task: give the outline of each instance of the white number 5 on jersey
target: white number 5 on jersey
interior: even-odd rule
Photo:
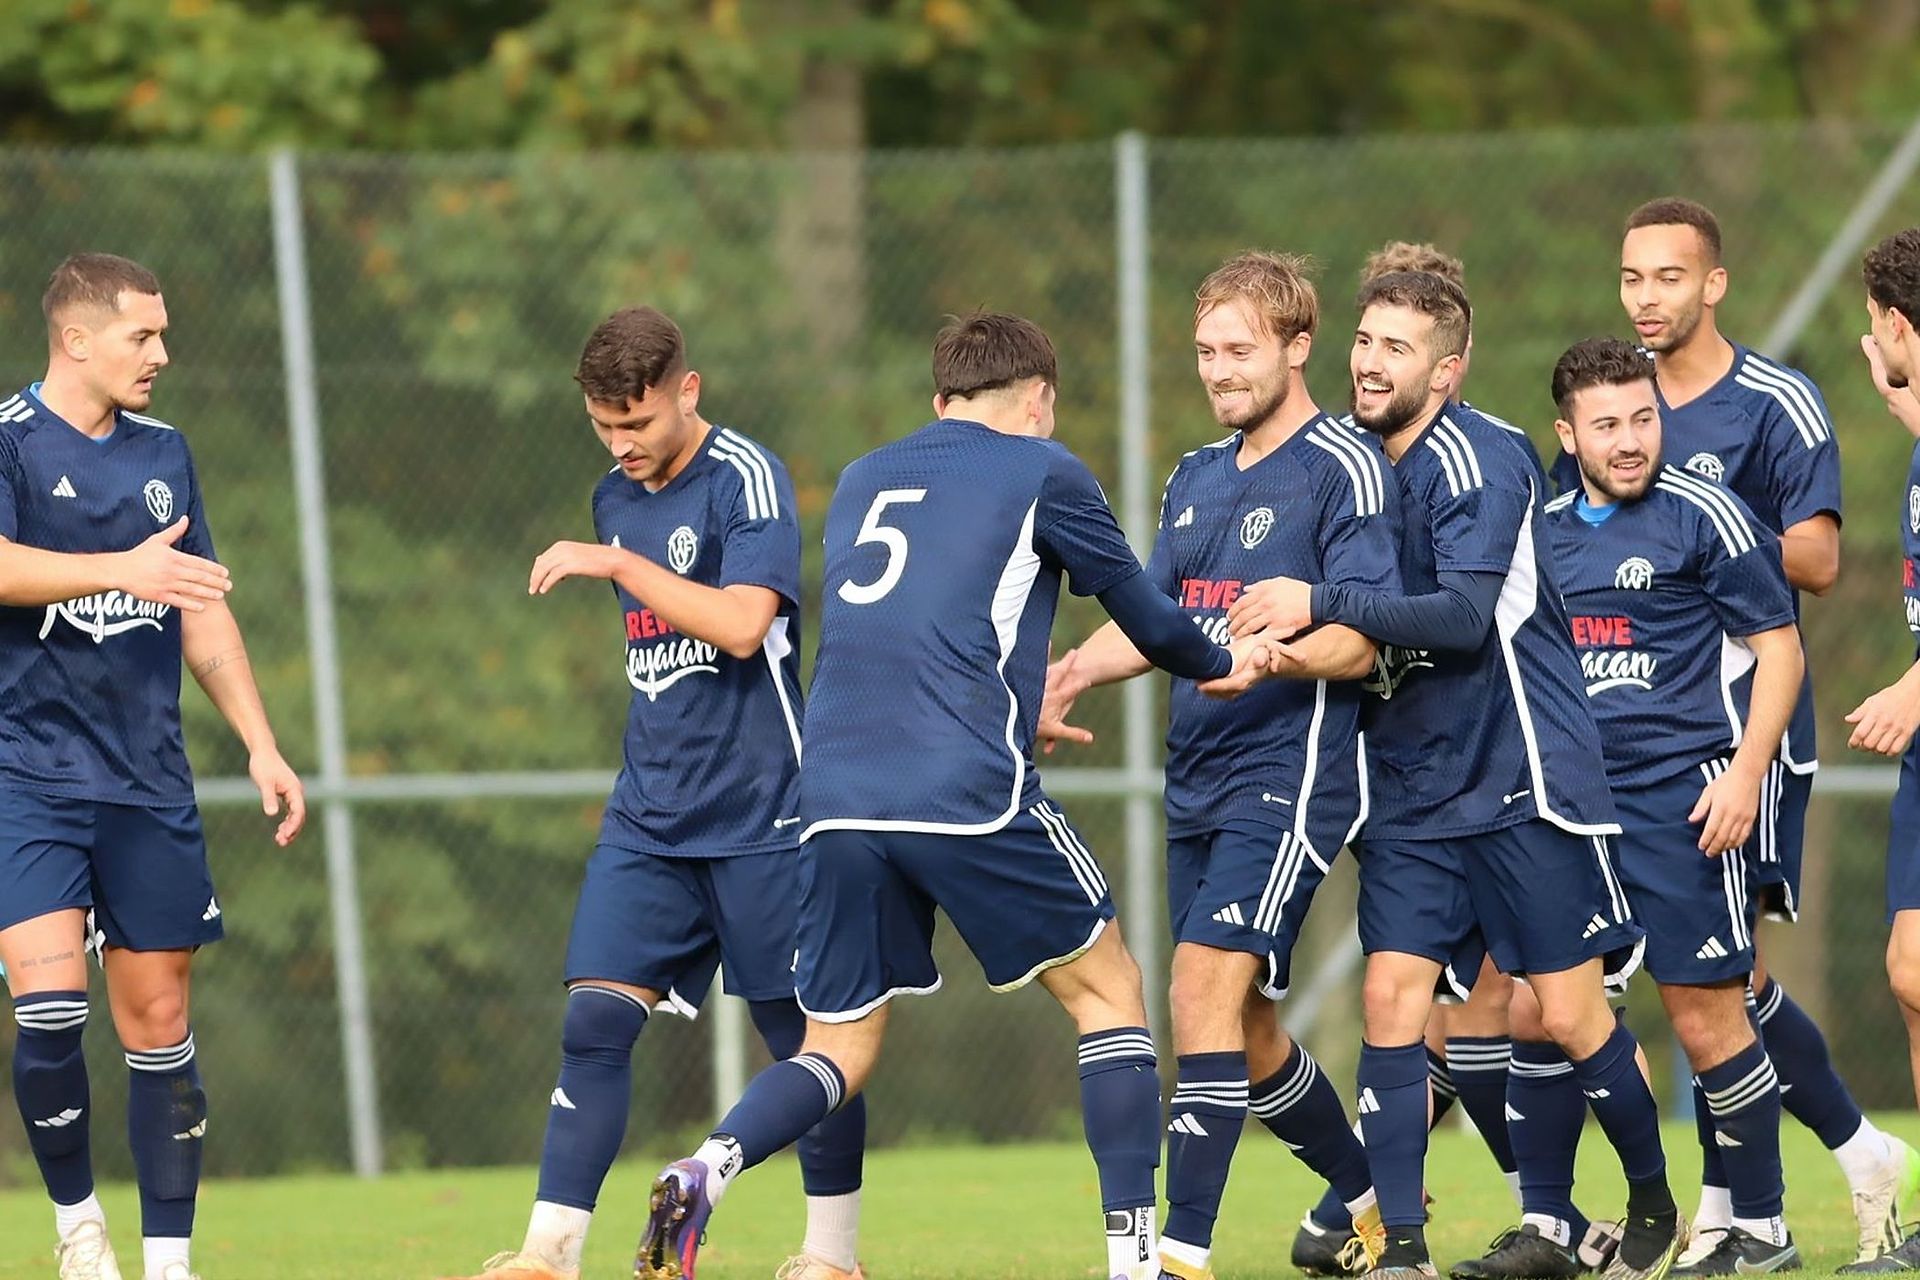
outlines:
[[[897,585],[904,571],[909,548],[906,536],[900,529],[881,523],[881,515],[889,505],[900,503],[919,503],[928,491],[923,488],[881,490],[875,497],[855,541],[856,546],[874,542],[884,545],[889,553],[886,565],[877,579],[868,584],[857,584],[850,579],[841,583],[838,589],[840,598],[850,604],[867,605],[881,600]]]

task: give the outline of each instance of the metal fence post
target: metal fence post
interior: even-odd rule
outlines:
[[[373,1039],[355,861],[352,804],[339,794],[346,777],[346,745],[328,540],[315,361],[298,169],[294,152],[281,148],[269,158],[271,205],[289,425],[321,782],[333,795],[322,807],[352,1160],[356,1174],[370,1178],[381,1172],[382,1148]]]
[[[711,1033],[711,1050],[713,1058],[713,1108],[716,1123],[722,1119],[744,1090],[746,1082],[746,1001],[721,990],[722,974],[716,974],[710,1005]]]
[[[1115,174],[1119,412],[1119,518],[1140,555],[1146,556],[1152,540],[1146,526],[1153,522],[1150,489],[1148,313],[1149,227],[1147,143],[1141,133],[1128,131],[1115,140]],[[1149,1024],[1157,1040],[1164,1039],[1166,982],[1160,959],[1162,944],[1158,907],[1160,881],[1156,802],[1161,783],[1156,771],[1153,685],[1139,678],[1123,685],[1125,765],[1129,780],[1125,809],[1126,896],[1120,907],[1127,942],[1143,973]]]

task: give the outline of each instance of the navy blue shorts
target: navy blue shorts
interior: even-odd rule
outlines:
[[[723,968],[725,990],[750,1001],[790,999],[793,995],[794,934],[800,855],[794,851],[712,858],[665,856],[600,845],[590,857],[572,923],[565,963],[566,982],[601,979],[662,991],[662,1007],[691,1018],[697,1015],[718,967]]]
[[[1016,990],[1050,967],[1071,961],[1089,949],[1115,913],[1104,875],[1080,836],[1055,805],[1044,801],[1018,813],[1002,830],[980,835],[897,831],[829,830],[816,833],[802,846],[797,984],[800,1006],[815,1020],[843,1023],[864,1017],[896,995],[932,993],[942,982],[932,952],[936,907],[945,912],[996,991]]]
[[[221,940],[225,932],[211,877],[203,831],[197,807],[148,808],[58,797],[0,785],[0,929],[63,909],[91,909],[89,938],[113,947],[139,951],[186,949]]]
[[[1887,920],[1890,925],[1898,911],[1920,910],[1920,735],[1916,735],[1902,757],[1898,784],[1892,805],[1888,853],[1886,862]]]
[[[1697,847],[1702,827],[1687,820],[1713,772],[1704,765],[1643,788],[1612,789],[1622,834],[1612,839],[1616,865],[1637,922],[1646,930],[1645,966],[1657,983],[1676,985],[1704,985],[1750,975],[1754,960],[1753,932],[1757,911],[1750,887],[1755,883],[1745,846],[1710,858]]]
[[[1797,920],[1806,822],[1815,776],[1791,772],[1779,759],[1772,762],[1762,788],[1760,810],[1746,852],[1760,914],[1767,919],[1787,921]]]
[[[1442,964],[1448,984],[1459,995],[1469,989],[1484,954],[1505,974],[1564,972],[1594,958],[1604,958],[1609,987],[1619,991],[1638,966],[1643,932],[1633,921],[1624,890],[1612,866],[1608,837],[1575,835],[1538,818],[1491,832],[1427,840],[1398,838],[1364,839],[1354,846],[1359,865],[1359,928],[1364,951],[1418,954]]]
[[[1249,820],[1235,820],[1207,833],[1169,839],[1167,857],[1169,918],[1175,940],[1254,954],[1268,960],[1261,990],[1269,999],[1284,1000],[1290,980],[1290,958],[1312,898],[1331,867],[1328,858],[1293,830]],[[1344,830],[1331,838],[1338,842]]]

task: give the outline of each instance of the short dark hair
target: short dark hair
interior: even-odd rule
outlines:
[[[1597,337],[1583,340],[1568,348],[1557,361],[1552,374],[1551,393],[1562,418],[1568,419],[1572,397],[1581,390],[1600,385],[1625,385],[1644,380],[1651,381],[1655,375],[1651,357],[1643,350],[1617,337]]]
[[[1692,227],[1698,234],[1706,251],[1709,268],[1720,266],[1722,259],[1722,237],[1719,223],[1714,214],[1702,204],[1686,198],[1669,196],[1650,200],[1632,211],[1627,217],[1623,233],[1644,227],[1679,225]]]
[[[1195,323],[1224,302],[1235,300],[1246,301],[1269,331],[1285,344],[1301,333],[1314,334],[1318,319],[1318,295],[1310,277],[1313,262],[1305,256],[1249,249],[1224,262],[1204,279],[1196,291]]]
[[[1440,276],[1464,291],[1466,287],[1464,265],[1460,259],[1444,252],[1431,243],[1390,240],[1366,258],[1360,274],[1362,283],[1389,273],[1408,271],[1422,271]]]
[[[1885,238],[1864,255],[1862,267],[1863,278],[1870,298],[1882,309],[1897,309],[1912,324],[1920,324],[1920,227],[1910,227]]]
[[[1356,309],[1362,313],[1374,305],[1405,307],[1432,318],[1433,323],[1433,343],[1439,359],[1463,354],[1471,321],[1471,307],[1464,290],[1444,277],[1429,271],[1393,271],[1365,280],[1356,297]]]
[[[57,319],[76,306],[117,314],[121,294],[126,292],[157,296],[162,292],[158,279],[150,270],[124,257],[105,253],[78,253],[65,258],[52,272],[42,300],[43,314],[51,330]]]
[[[975,312],[963,317],[950,317],[936,337],[932,354],[932,372],[937,394],[944,399],[963,398],[1008,387],[1033,378],[1058,386],[1057,360],[1053,344],[1044,331],[1027,319],[1006,313]]]
[[[649,388],[657,387],[687,367],[684,334],[673,320],[653,307],[642,306],[619,309],[595,328],[585,343],[574,377],[588,399],[622,405],[630,398],[643,399]]]

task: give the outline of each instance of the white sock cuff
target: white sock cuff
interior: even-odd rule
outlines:
[[[194,1038],[190,1030],[184,1041],[177,1045],[144,1051],[129,1051],[124,1054],[127,1065],[134,1070],[158,1073],[166,1073],[183,1069],[193,1061],[195,1054]]]

